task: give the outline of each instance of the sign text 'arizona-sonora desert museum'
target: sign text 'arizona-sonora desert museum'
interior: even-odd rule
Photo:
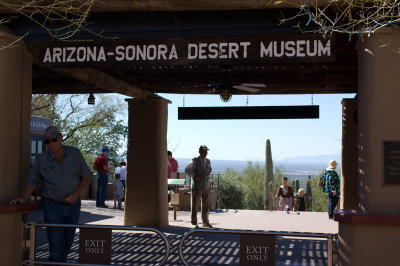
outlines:
[[[58,42],[51,46],[41,47],[40,52],[40,63],[42,67],[57,67],[96,65],[101,65],[105,63],[111,63],[131,65],[181,65],[194,64],[249,63],[259,64],[271,62],[290,62],[294,61],[305,62],[319,62],[334,61],[334,39],[326,39],[317,34],[291,34],[287,35],[266,35],[232,36],[197,37],[187,38],[140,39],[124,40],[117,41],[62,43]]]

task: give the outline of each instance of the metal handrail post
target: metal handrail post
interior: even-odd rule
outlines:
[[[333,235],[331,234],[330,233],[327,237],[328,244],[327,251],[328,251],[327,258],[327,264],[328,266],[332,266],[333,264]]]
[[[28,248],[29,248],[29,258],[24,262],[33,264],[35,257],[35,252],[36,236],[35,223],[24,223],[26,230],[29,230],[29,239],[25,239],[25,247]]]

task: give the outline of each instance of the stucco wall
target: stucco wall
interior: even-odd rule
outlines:
[[[347,265],[351,266],[356,265],[368,266],[387,265],[399,265],[399,260],[400,246],[398,243],[398,239],[400,235],[400,226],[387,226],[365,225],[339,224],[339,240],[340,244],[339,251],[339,265]]]
[[[400,54],[394,51],[400,49],[400,30],[397,28],[387,28],[359,42],[359,110],[358,114],[359,124],[359,163],[358,176],[360,184],[359,188],[360,208],[365,211],[372,212],[389,212],[400,213],[400,186],[383,186],[383,159],[382,140],[395,140],[400,141]],[[390,46],[381,47],[386,43]]]

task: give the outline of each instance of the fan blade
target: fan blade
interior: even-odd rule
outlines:
[[[258,83],[242,83],[241,86],[251,87],[260,88],[265,88],[268,87],[264,84]]]
[[[250,92],[254,93],[260,91],[260,89],[254,88],[243,86],[233,86],[233,88],[241,90]]]

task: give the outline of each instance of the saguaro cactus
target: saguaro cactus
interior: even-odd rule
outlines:
[[[295,181],[295,185],[294,192],[297,193],[300,188],[300,184],[299,179],[296,179]]]
[[[267,209],[272,210],[273,208],[273,200],[271,196],[273,195],[273,186],[268,185],[272,182],[273,185],[274,181],[273,170],[273,165],[271,148],[271,144],[269,139],[267,139],[266,144],[266,153],[265,166],[266,170],[264,186],[264,209],[267,210]]]
[[[312,187],[311,176],[309,175],[307,180],[306,181],[305,190],[305,194],[307,194],[308,195],[310,204],[312,203]]]

